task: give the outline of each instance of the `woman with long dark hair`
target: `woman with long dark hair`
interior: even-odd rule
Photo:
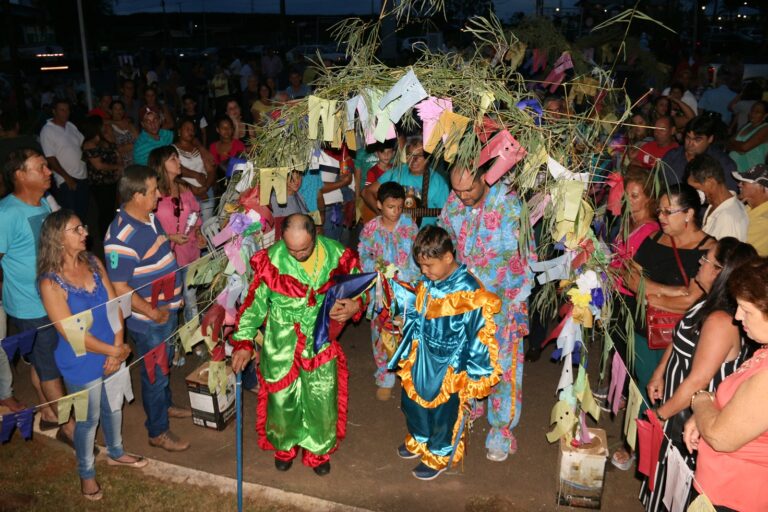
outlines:
[[[694,281],[705,293],[694,305],[690,307],[675,329],[673,341],[667,348],[647,387],[647,393],[652,403],[660,403],[655,413],[660,421],[664,423],[667,436],[684,456],[688,452],[684,448],[681,436],[686,419],[690,416],[689,408],[691,396],[698,390],[714,391],[721,381],[731,374],[747,356],[745,340],[734,320],[736,305],[735,300],[728,292],[728,280],[733,271],[757,255],[753,247],[732,237],[724,237],[700,259],[700,266]],[[650,493],[645,486],[641,492],[647,511],[665,510],[661,504],[666,480],[666,469],[665,456],[669,442],[663,442],[660,453],[659,464],[656,470],[654,491]],[[693,468],[693,457],[687,457],[688,464]]]
[[[76,422],[74,440],[78,471],[81,481],[81,492],[86,499],[94,501],[102,498],[103,493],[95,478],[94,449],[96,430],[100,421],[107,447],[109,465],[139,468],[147,466],[147,460],[140,456],[127,453],[123,449],[121,433],[122,409],[113,410],[108,400],[104,380],[120,369],[131,351],[123,338],[122,317],[110,322],[106,303],[116,297],[114,289],[101,262],[84,249],[89,230],[71,210],[63,209],[48,215],[41,228],[37,265],[40,295],[48,316],[57,329],[59,340],[54,356],[69,393],[86,391],[88,396],[88,411],[86,420]],[[71,316],[91,309],[92,323],[85,333],[84,354],[78,355],[70,343],[71,339],[63,323]],[[121,327],[114,331],[113,322]]]

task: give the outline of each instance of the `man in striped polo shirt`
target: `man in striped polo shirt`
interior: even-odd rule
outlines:
[[[135,345],[135,351],[140,358],[164,341],[168,341],[167,345],[169,357],[172,345],[169,338],[176,330],[179,310],[183,303],[181,296],[181,276],[167,236],[159,222],[155,220],[153,213],[160,195],[157,186],[157,178],[150,168],[139,165],[133,165],[126,168],[119,182],[119,191],[122,203],[120,210],[108,229],[104,247],[108,273],[118,295],[133,293],[131,303],[132,315],[126,319],[126,327]],[[145,424],[149,435],[149,444],[170,451],[183,451],[189,447],[189,443],[180,439],[169,430],[169,417],[191,417],[191,411],[172,405],[168,377],[155,367],[155,382],[150,382],[145,365],[141,365],[142,400],[147,419]],[[152,282],[174,272],[175,276],[173,296],[167,296],[161,291],[158,297],[156,308],[151,305]]]

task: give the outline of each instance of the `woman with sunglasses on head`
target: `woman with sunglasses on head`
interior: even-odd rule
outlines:
[[[647,387],[647,392],[652,404],[658,405],[654,413],[663,425],[666,436],[680,452],[693,470],[693,459],[683,445],[682,434],[685,422],[690,415],[690,397],[698,390],[705,389],[711,392],[747,358],[747,345],[734,319],[736,304],[734,298],[728,293],[727,284],[733,271],[758,255],[753,247],[732,237],[724,237],[699,258],[700,266],[693,280],[704,293],[686,312],[675,329],[672,343],[668,346]],[[654,492],[648,490],[648,482],[644,482],[640,496],[648,511],[664,510],[662,500],[667,478],[665,456],[670,443],[664,440],[659,453],[659,464],[656,469]]]
[[[664,353],[664,349],[650,349],[648,342],[645,316],[638,314],[636,295],[644,290],[648,304],[676,313],[684,313],[704,292],[688,277],[696,275],[700,258],[715,241],[700,228],[696,213],[701,204],[696,191],[687,184],[669,186],[659,200],[657,212],[660,229],[646,238],[629,261],[623,283],[634,295],[624,297],[628,310],[635,315],[634,322],[633,364],[630,369],[633,373],[645,403],[651,403],[646,393],[647,386]],[[627,470],[632,466],[632,456],[620,450],[612,458],[612,463],[620,469]],[[646,408],[644,404],[639,412],[642,417]]]
[[[178,152],[175,147],[170,145],[157,148],[150,153],[148,161],[149,167],[157,173],[160,196],[155,214],[171,242],[171,246],[179,267],[184,267],[200,257],[201,248],[206,246],[200,230],[202,222],[199,204],[187,183],[181,177],[181,165]],[[195,289],[187,288],[183,273],[184,319],[188,321],[198,314]]]
[[[37,264],[39,291],[48,316],[57,329],[59,341],[54,356],[69,393],[87,391],[88,401],[87,418],[77,418],[74,436],[74,444],[82,496],[91,501],[100,500],[104,493],[95,478],[94,445],[97,426],[101,425],[107,447],[108,465],[138,468],[147,466],[147,460],[140,456],[127,453],[123,448],[121,434],[122,413],[118,406],[114,411],[108,400],[104,381],[121,367],[131,351],[123,339],[122,317],[116,323],[109,320],[106,303],[117,296],[101,262],[94,256],[86,252],[85,245],[89,230],[71,210],[63,209],[49,215],[44,221],[41,229]],[[73,315],[88,310],[92,311],[92,322],[84,337],[84,354],[78,355],[73,348],[74,341],[61,322]],[[114,331],[113,323],[120,326],[118,331]]]

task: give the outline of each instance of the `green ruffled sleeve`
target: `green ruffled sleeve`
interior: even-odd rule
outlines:
[[[232,337],[233,340],[245,340],[250,341],[255,339],[259,328],[263,325],[267,313],[270,291],[267,285],[261,280],[257,287],[251,289],[244,303],[247,305],[242,312],[235,332]]]

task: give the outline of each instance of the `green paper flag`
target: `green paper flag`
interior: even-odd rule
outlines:
[[[64,424],[68,422],[70,418],[72,406],[74,405],[76,421],[81,422],[87,420],[88,410],[88,391],[87,389],[63,397],[57,401],[58,419],[58,424]]]
[[[687,512],[716,512],[716,510],[705,494],[701,494],[688,506]]]
[[[565,401],[560,400],[556,403],[551,411],[550,424],[556,424],[554,429],[546,434],[548,442],[552,443],[566,435],[566,442],[570,442],[573,432],[575,426],[579,420],[572,407]]]
[[[632,450],[635,450],[637,427],[636,418],[637,420],[642,403],[642,396],[634,381],[630,381],[629,386],[629,392],[623,430],[628,444]]]
[[[228,382],[228,378],[226,368],[226,361],[210,361],[208,368],[208,385],[210,393],[213,394],[218,392],[222,393],[226,393]]]
[[[86,352],[85,343],[85,337],[93,322],[93,315],[91,310],[87,310],[64,319],[60,321],[62,327],[65,332],[65,336],[77,357],[83,356]]]
[[[178,335],[185,354],[191,352],[193,346],[202,341],[204,338],[201,331],[199,319],[196,315],[194,318],[179,328]]]
[[[211,253],[207,255],[199,258],[187,266],[187,272],[185,280],[186,287],[197,286],[208,283],[205,282],[206,272],[211,260]]]
[[[581,405],[582,410],[589,414],[597,421],[599,421],[600,413],[600,409],[593,396],[589,382],[586,376],[586,371],[583,366],[580,366],[575,385],[574,384],[575,393]]]

